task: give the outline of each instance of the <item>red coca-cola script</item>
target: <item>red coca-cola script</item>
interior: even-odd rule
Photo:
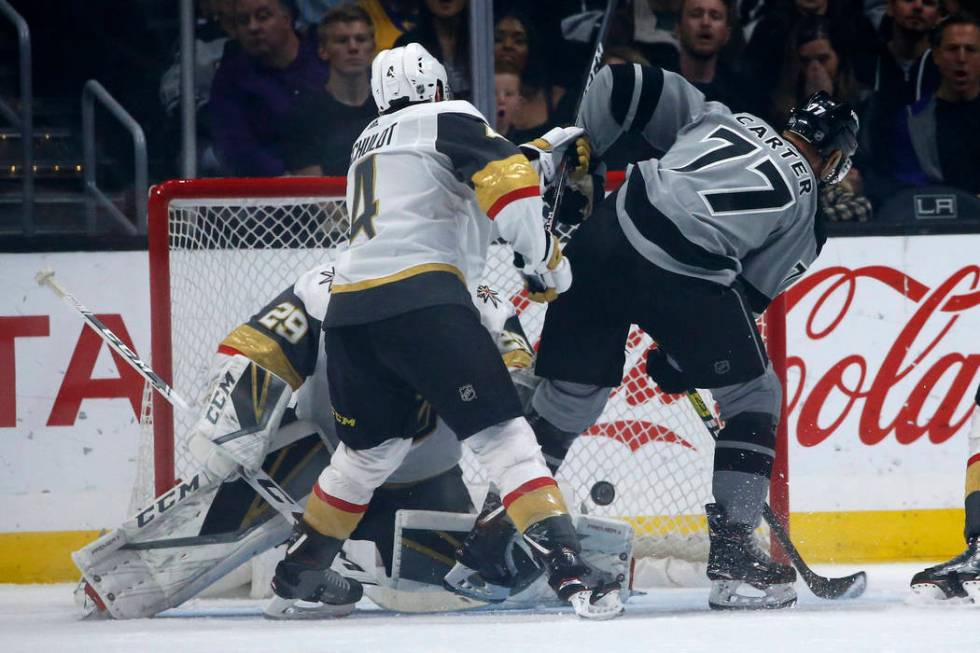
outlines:
[[[800,321],[794,311],[811,295],[817,296],[804,320],[805,336],[814,341],[833,339],[838,329],[846,328],[848,317],[861,308],[854,301],[861,284],[877,284],[900,295],[915,306],[904,325],[881,320],[880,330],[867,336],[892,342],[882,360],[869,361],[863,351],[843,351],[805,394],[809,369],[804,358],[791,352],[787,354],[787,377],[795,379],[793,387],[787,389],[789,413],[799,408],[796,436],[802,446],[814,446],[828,439],[852,412],[859,411],[858,438],[871,446],[894,434],[897,442],[909,445],[925,435],[932,443],[941,443],[951,438],[969,417],[980,361],[980,333],[977,339],[978,347],[970,352],[944,350],[943,342],[967,311],[976,310],[980,302],[980,266],[965,266],[932,288],[896,269],[883,266],[869,266],[853,269],[833,266],[808,275],[786,292],[787,318],[791,323]],[[881,409],[905,379],[916,380],[910,391],[905,389],[897,415],[887,419]],[[954,377],[933,412],[924,415],[923,407],[942,377]],[[846,399],[836,415],[826,415],[829,395],[836,392]]]

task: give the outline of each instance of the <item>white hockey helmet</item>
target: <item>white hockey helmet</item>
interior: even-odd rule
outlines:
[[[376,55],[372,63],[371,80],[372,93],[380,113],[388,111],[392,104],[396,105],[434,100],[438,89],[442,89],[444,99],[450,99],[446,70],[443,65],[437,60],[419,43],[411,43],[405,46],[382,51]]]

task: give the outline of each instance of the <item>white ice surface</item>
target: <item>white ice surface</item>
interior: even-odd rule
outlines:
[[[147,653],[312,651],[347,653],[504,653],[584,652],[607,653],[648,652],[771,653],[810,651],[824,653],[879,652],[980,652],[980,606],[912,604],[907,584],[912,574],[925,565],[865,565],[869,573],[869,590],[859,600],[830,602],[816,599],[801,584],[799,605],[795,609],[760,613],[721,613],[707,610],[707,589],[660,589],[631,599],[626,616],[610,622],[583,622],[566,610],[538,612],[493,612],[426,615],[396,615],[379,611],[365,602],[365,610],[345,619],[322,622],[272,622],[262,619],[259,600],[202,599],[154,619],[127,621],[79,621],[69,585],[21,586],[0,584],[0,652],[124,652]],[[819,567],[820,572],[838,576],[853,572],[854,567]]]

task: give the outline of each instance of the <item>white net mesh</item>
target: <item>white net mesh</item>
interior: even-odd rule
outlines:
[[[171,201],[166,215],[171,289],[170,304],[174,387],[192,402],[199,401],[206,388],[207,370],[217,343],[231,330],[292,283],[304,270],[336,256],[339,244],[345,241],[348,225],[342,197],[183,199]],[[713,449],[711,438],[684,397],[662,395],[645,375],[645,353],[652,343],[648,336],[634,328],[628,339],[624,383],[615,390],[599,422],[575,442],[558,476],[570,507],[597,515],[627,518],[635,525],[637,557],[707,559],[707,541],[703,505],[711,501],[710,486]],[[511,263],[511,249],[493,245],[485,279],[503,296],[514,299],[529,338],[536,342],[546,309],[520,296],[521,282]],[[174,413],[174,458],[177,477],[194,467],[180,438],[191,426],[190,416]],[[597,505],[589,493],[600,480],[611,484],[616,495],[607,505]],[[468,481],[479,486],[486,480],[467,455],[462,463]],[[155,330],[168,328],[166,324],[153,324]]]

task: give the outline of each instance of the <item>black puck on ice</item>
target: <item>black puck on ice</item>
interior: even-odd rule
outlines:
[[[595,504],[604,506],[609,504],[615,499],[615,489],[612,483],[605,481],[597,481],[592,487],[590,493],[591,497]]]

